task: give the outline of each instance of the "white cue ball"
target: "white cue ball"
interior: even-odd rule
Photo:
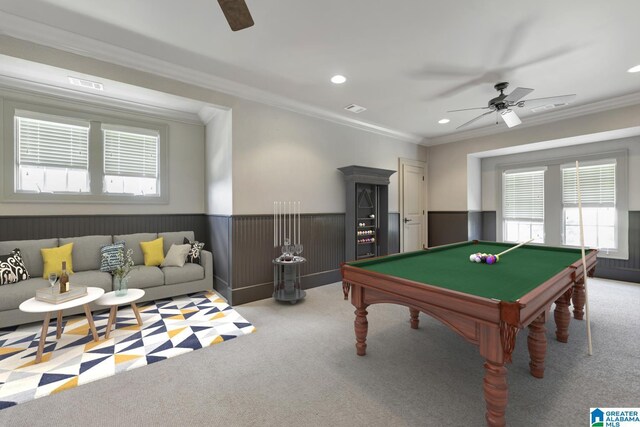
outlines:
[[[475,254],[471,254],[469,258],[471,262],[475,262],[476,255]]]

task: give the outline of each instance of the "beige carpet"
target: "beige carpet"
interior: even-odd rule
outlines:
[[[25,426],[127,425],[328,426],[484,426],[484,402],[482,392],[483,361],[474,347],[434,320],[422,315],[420,330],[409,329],[407,308],[389,305],[371,306],[369,318],[368,356],[355,356],[353,325],[353,306],[343,299],[339,283],[309,290],[305,301],[293,306],[266,300],[235,307],[239,314],[255,323],[257,332],[238,340],[193,352],[57,394],[0,411],[0,425]],[[539,380],[529,376],[525,333],[519,333],[513,364],[508,366],[510,390],[507,420],[510,426],[587,425],[590,406],[637,406],[640,398],[640,366],[638,362],[640,286],[604,280],[592,280],[590,288],[592,324],[595,355],[586,356],[585,322],[571,321],[569,344],[558,343],[553,337],[553,319],[547,324],[549,341],[545,379]]]

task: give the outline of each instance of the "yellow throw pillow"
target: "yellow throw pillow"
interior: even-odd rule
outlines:
[[[144,260],[145,266],[159,266],[164,261],[163,244],[163,237],[147,242],[139,242],[144,255]]]
[[[67,243],[69,244],[54,248],[42,248],[41,251],[44,263],[43,279],[48,279],[49,274],[54,273],[59,277],[61,275],[62,267],[62,262],[66,260],[66,268],[67,274],[72,274],[72,257],[73,243]]]

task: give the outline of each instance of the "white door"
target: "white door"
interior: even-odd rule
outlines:
[[[425,196],[425,163],[413,160],[400,159],[401,182],[400,189],[400,215],[401,237],[401,252],[405,252],[418,250],[422,248],[426,241]]]

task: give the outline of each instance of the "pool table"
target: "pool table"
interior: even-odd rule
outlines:
[[[506,363],[510,362],[518,331],[528,326],[528,347],[530,355],[530,372],[534,377],[542,378],[544,374],[544,361],[547,344],[545,323],[551,306],[555,302],[556,339],[567,343],[570,317],[569,306],[573,298],[574,318],[582,320],[585,301],[584,273],[579,249],[530,245],[525,245],[506,254],[494,265],[470,262],[470,255],[478,252],[497,254],[515,245],[505,243],[470,241],[426,249],[419,251],[349,262],[342,265],[343,289],[346,300],[351,290],[351,301],[355,308],[356,351],[359,356],[366,355],[367,317],[367,306],[379,303],[392,303],[408,306],[411,328],[418,329],[420,311],[439,320],[477,347],[485,360],[485,371],[483,388],[486,405],[486,421],[489,426],[504,426],[508,392]],[[586,269],[589,276],[595,270],[597,250],[586,250]]]

